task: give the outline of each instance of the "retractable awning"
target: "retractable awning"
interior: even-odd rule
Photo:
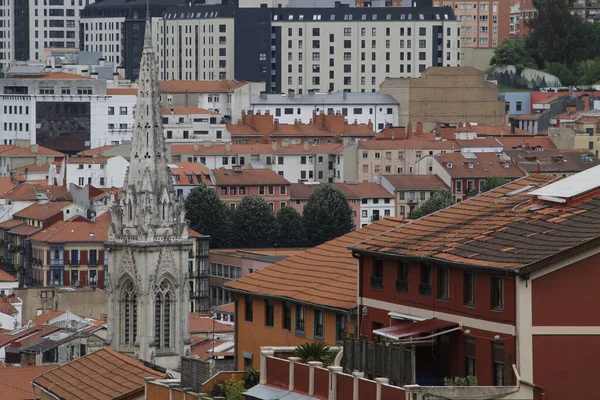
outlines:
[[[460,329],[458,323],[433,318],[426,320],[402,324],[390,327],[378,329],[373,331],[374,334],[394,340],[400,340],[423,334],[429,333],[429,336],[414,338],[414,340],[426,339],[454,331]]]

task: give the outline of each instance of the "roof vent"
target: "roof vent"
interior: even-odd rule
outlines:
[[[469,169],[472,169],[474,166],[473,162],[469,162],[468,165]]]
[[[447,162],[447,168],[451,169],[453,167],[453,163],[451,162]]]
[[[504,165],[505,168],[509,168],[510,167],[510,163],[509,162],[505,162]]]

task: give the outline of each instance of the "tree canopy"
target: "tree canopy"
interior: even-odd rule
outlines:
[[[186,217],[190,222],[190,227],[198,232],[206,235],[210,235],[210,246],[213,248],[221,248],[229,246],[229,214],[227,206],[219,197],[216,191],[203,184],[193,189],[185,200]]]
[[[317,188],[309,198],[303,210],[304,225],[308,241],[308,245],[315,246],[345,234],[351,231],[353,227],[353,214],[345,196],[337,187],[331,184],[325,184]]]
[[[232,243],[235,247],[248,248],[271,247],[276,246],[276,240],[275,236],[276,228],[276,223],[274,214],[269,204],[260,196],[252,195],[254,196],[245,196],[240,202],[233,213],[232,218]]]
[[[503,185],[509,182],[508,181],[508,180],[504,178],[496,176],[491,176],[487,178],[486,179],[482,188],[482,192],[486,192],[495,188]]]
[[[453,204],[452,197],[451,193],[448,190],[442,189],[434,192],[431,196],[408,216],[412,219],[417,219],[450,206]]]
[[[302,247],[306,245],[306,236],[302,217],[293,207],[283,207],[278,212],[276,216],[276,239],[278,247]]]

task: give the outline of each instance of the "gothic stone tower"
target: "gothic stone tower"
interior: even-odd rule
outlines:
[[[134,130],[130,160],[123,194],[119,200],[114,200],[111,209],[112,222],[109,232],[109,241],[105,244],[109,251],[109,264],[107,290],[109,304],[108,311],[108,333],[106,341],[112,349],[129,354],[164,367],[174,369],[178,367],[180,356],[189,354],[189,316],[188,251],[192,249],[192,243],[188,239],[188,230],[184,217],[183,205],[174,193],[172,178],[166,160],[167,153],[164,138],[160,112],[156,63],[151,41],[150,24],[149,19],[146,23],[144,46],[141,60]]]

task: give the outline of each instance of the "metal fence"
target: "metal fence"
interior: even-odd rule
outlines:
[[[190,388],[195,392],[201,393],[203,383],[207,381],[211,376],[210,371],[211,367],[209,362],[198,359],[182,356],[181,359],[181,388]]]
[[[342,365],[345,373],[351,373],[354,371],[360,371],[365,373],[365,377],[371,378],[382,377],[388,378],[390,384],[401,386],[406,384],[410,384],[414,382],[412,363],[412,348],[402,345],[392,345],[370,342],[366,340],[350,338],[344,339],[344,351]]]

